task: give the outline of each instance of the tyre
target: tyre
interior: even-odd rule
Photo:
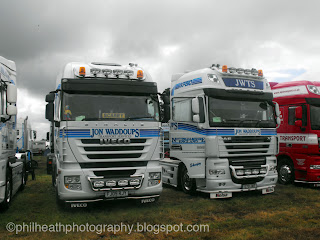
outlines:
[[[180,186],[183,192],[188,193],[186,194],[191,194],[191,195],[195,194],[196,190],[196,183],[195,179],[190,178],[186,167],[185,165],[181,165],[180,176]]]
[[[0,205],[0,208],[4,210],[8,209],[11,201],[12,195],[12,181],[11,172],[7,170],[6,175],[6,184],[5,193],[5,197],[3,201]]]
[[[292,161],[288,159],[283,159],[281,160],[280,160],[277,167],[278,173],[278,182],[281,184],[287,185],[288,184],[293,183],[294,179],[294,167]]]

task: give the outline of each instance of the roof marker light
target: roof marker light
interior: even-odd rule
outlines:
[[[123,74],[123,70],[118,69],[114,69],[113,72],[114,75],[119,75]]]
[[[111,74],[112,72],[112,70],[110,69],[103,69],[102,72],[105,76],[107,76]]]
[[[144,74],[143,75],[143,71],[142,70],[138,70],[137,73],[137,77],[138,79],[142,79]]]
[[[262,70],[258,70],[258,76],[263,77],[263,71]]]
[[[249,69],[245,69],[244,72],[246,74],[251,74],[251,70]]]
[[[128,77],[133,75],[135,73],[131,70],[124,70],[124,75]]]
[[[244,69],[242,68],[237,68],[236,70],[238,74],[242,74],[244,71]]]
[[[258,75],[258,71],[254,68],[251,69],[251,74],[257,76]]]
[[[229,70],[230,73],[235,73],[236,72],[236,68],[232,67],[230,67]]]
[[[222,72],[223,72],[227,73],[228,67],[227,69],[227,65],[223,65],[222,68]]]
[[[96,75],[101,72],[101,69],[95,68],[91,68],[90,70],[91,74]]]
[[[84,77],[86,73],[85,68],[86,67],[80,67],[79,70],[79,76],[83,76]]]

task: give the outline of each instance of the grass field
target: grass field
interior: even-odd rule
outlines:
[[[165,188],[159,202],[152,204],[139,205],[132,201],[103,202],[95,204],[91,208],[62,210],[56,206],[54,191],[51,185],[51,177],[45,173],[45,157],[38,157],[39,167],[35,181],[29,180],[24,191],[16,194],[8,211],[1,213],[0,227],[0,239],[59,239],[63,237],[67,239],[192,239],[301,239],[320,239],[320,190],[299,185],[277,186],[274,194],[262,195],[258,192],[237,193],[230,199],[212,200],[206,195],[190,196],[169,187]],[[85,226],[85,224],[105,225],[114,224],[121,226],[121,223],[132,225],[137,229],[137,223],[155,225],[154,231],[149,227],[150,232],[134,231],[130,234],[124,231],[115,233],[106,231],[98,235],[99,231],[91,232],[71,232],[67,234],[63,232],[40,232],[32,233],[22,232],[18,234],[6,231],[6,225],[10,222],[21,225],[24,223],[28,225],[32,222],[39,224],[76,224]],[[206,232],[158,232],[158,225],[176,225],[181,223],[185,226],[192,224],[208,224],[210,230]]]

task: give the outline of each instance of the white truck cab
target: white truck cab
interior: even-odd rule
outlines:
[[[16,149],[16,118],[17,112],[16,103],[17,99],[16,76],[16,66],[14,62],[1,57],[0,58],[0,92],[1,96],[0,101],[0,170],[0,209],[7,209],[13,196],[19,189],[23,189],[26,182],[25,159],[17,159],[15,155]]]
[[[231,68],[215,64],[210,67],[190,72],[173,75],[171,83],[170,104],[171,108],[170,131],[170,159],[166,158],[160,162],[163,167],[163,183],[182,188],[185,193],[192,193],[196,191],[209,193],[211,198],[219,198],[232,197],[232,193],[253,190],[260,190],[264,193],[273,192],[277,179],[277,173],[276,169],[277,161],[275,156],[278,151],[278,147],[276,127],[279,111],[278,105],[272,102],[273,96],[269,83],[262,75],[262,71],[253,69]]]
[[[54,134],[53,141],[54,148],[53,171],[53,183],[56,188],[58,203],[65,202],[71,203],[71,206],[87,206],[86,202],[121,199],[137,199],[143,202],[153,202],[159,197],[162,190],[161,169],[159,162],[163,155],[163,145],[159,112],[159,103],[156,83],[152,81],[151,76],[143,69],[135,64],[124,65],[105,63],[73,63],[66,64],[61,75],[58,76],[56,90],[47,95],[46,99],[47,103],[46,118],[52,122]]]

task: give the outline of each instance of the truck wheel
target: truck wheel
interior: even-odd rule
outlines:
[[[196,184],[195,179],[190,178],[186,167],[187,166],[183,165],[181,166],[180,179],[180,185],[184,193],[191,194],[191,195],[195,194],[196,190]]]
[[[6,184],[5,193],[5,197],[3,201],[0,205],[1,209],[5,209],[4,210],[8,209],[9,206],[11,201],[12,195],[12,180],[10,171],[7,171],[6,176]]]
[[[280,160],[278,166],[277,165],[278,175],[278,181],[280,184],[284,184],[284,185],[292,183],[294,179],[294,169],[292,161],[291,161],[288,159],[282,159],[284,160]]]
[[[64,201],[60,199],[59,195],[58,194],[58,190],[56,185],[55,190],[56,200],[56,204],[57,204],[59,208],[64,209],[66,208],[66,205]]]

